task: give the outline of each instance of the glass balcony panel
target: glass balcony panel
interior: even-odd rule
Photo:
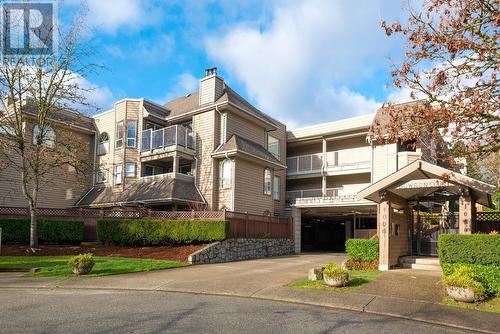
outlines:
[[[150,129],[143,131],[141,137],[141,152],[148,151],[152,150],[151,149],[151,139],[152,133],[151,129]]]
[[[163,135],[164,129],[159,129],[152,132],[153,139],[152,140],[152,148],[150,149],[155,149],[163,147]]]
[[[177,130],[177,144],[181,146],[186,147],[186,128],[182,126],[176,126]]]

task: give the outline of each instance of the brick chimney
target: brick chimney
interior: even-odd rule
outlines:
[[[224,82],[222,78],[217,75],[217,67],[207,68],[205,71],[205,77],[199,80],[199,105],[201,106],[206,104],[213,103],[221,97],[224,92]]]

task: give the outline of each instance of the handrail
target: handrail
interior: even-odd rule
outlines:
[[[344,149],[346,150],[329,151],[325,154],[321,153],[316,153],[287,157],[287,175],[306,173],[326,171],[339,168],[340,170],[370,168],[371,160],[358,161],[352,162],[341,162],[335,161],[335,153],[344,153],[352,149]],[[366,149],[365,146],[359,149]],[[348,167],[354,167],[352,168],[346,168]]]
[[[141,152],[151,151],[175,145],[195,150],[194,141],[192,130],[181,125],[174,125],[154,130],[146,129],[141,132]]]

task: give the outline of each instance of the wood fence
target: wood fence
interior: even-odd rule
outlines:
[[[500,214],[499,210],[494,212],[477,212],[475,217],[476,231],[478,233],[489,233],[493,231],[500,233]]]
[[[121,210],[70,208],[66,209],[52,208],[37,208],[37,215],[39,219],[69,220],[83,220],[85,229],[85,241],[96,241],[96,222],[100,219],[153,219],[176,220],[225,220],[229,222],[229,238],[292,238],[293,234],[292,230],[293,226],[291,219],[257,215],[228,211],[155,211],[143,208],[125,209]],[[29,219],[30,216],[28,208],[16,207],[0,207],[0,217],[6,219]]]

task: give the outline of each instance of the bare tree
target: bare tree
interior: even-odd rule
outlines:
[[[406,43],[403,61],[399,64],[395,64],[392,73],[395,87],[410,90],[412,99],[422,98],[428,103],[421,103],[417,108],[411,104],[406,106],[408,110],[405,114],[414,128],[401,134],[398,119],[402,115],[401,110],[389,104],[385,106],[392,119],[391,125],[378,134],[379,141],[402,135],[406,139],[417,136],[424,131],[436,137],[443,135],[453,144],[459,141],[466,143],[467,150],[478,157],[500,150],[500,107],[499,89],[500,49],[498,41],[500,37],[500,3],[496,0],[424,0],[421,7],[416,11],[408,4],[409,20],[405,23],[395,22],[391,24],[382,21],[381,25],[389,36],[396,34],[403,38]]]
[[[96,65],[88,63],[91,50],[80,43],[85,15],[81,15],[66,29],[55,32],[59,40],[58,47],[47,54],[37,54],[33,48],[27,48],[23,52],[3,61],[0,65],[0,99],[3,109],[0,115],[0,156],[2,163],[0,168],[14,170],[20,179],[21,189],[29,207],[31,224],[30,239],[30,247],[33,251],[38,248],[37,211],[40,195],[40,189],[44,186],[49,187],[54,178],[64,178],[69,168],[83,179],[89,176],[91,161],[82,153],[90,151],[88,145],[76,139],[66,123],[69,115],[77,115],[69,110],[83,106],[93,107],[85,100],[89,92],[78,84],[90,73],[96,69]],[[78,124],[78,117],[72,119]]]

